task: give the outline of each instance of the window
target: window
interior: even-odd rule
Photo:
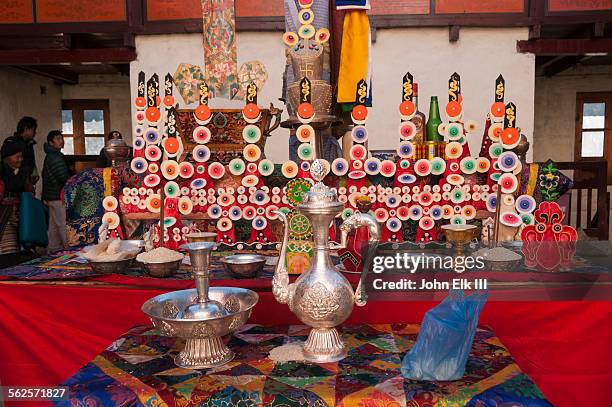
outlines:
[[[599,92],[595,93],[577,93],[576,120],[576,131],[575,154],[576,160],[606,160],[612,164],[612,136],[611,132],[612,126],[612,92]],[[612,165],[608,165],[608,177],[612,182]]]
[[[75,99],[62,101],[62,111],[61,115],[62,123],[62,131],[64,135],[65,141],[64,153],[70,155],[98,155],[104,146],[105,140],[105,136],[110,131],[109,114],[109,105],[108,100],[78,100]]]

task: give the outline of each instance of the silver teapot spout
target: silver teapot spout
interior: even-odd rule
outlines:
[[[371,265],[371,259],[374,255],[381,235],[379,224],[373,216],[366,212],[356,212],[345,220],[340,227],[341,235],[341,241],[340,245],[335,246],[334,249],[347,247],[348,236],[351,231],[364,226],[368,228],[369,237],[367,246],[363,253],[362,264],[362,271],[359,283],[355,293],[355,304],[359,306],[364,306],[367,302],[367,294],[364,286],[368,271]]]
[[[272,285],[272,291],[275,298],[280,304],[289,304],[290,310],[291,307],[294,288],[289,283],[288,271],[286,267],[286,250],[288,242],[289,228],[287,217],[284,212],[278,211],[274,211],[273,213],[277,214],[279,218],[283,223],[284,227],[284,232],[283,239],[280,250],[278,262],[274,273]]]

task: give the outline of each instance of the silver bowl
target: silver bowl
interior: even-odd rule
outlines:
[[[248,278],[255,277],[263,268],[266,262],[266,257],[254,254],[239,254],[235,255],[231,255],[221,259],[221,261],[228,272],[238,278]]]
[[[222,337],[234,333],[247,322],[253,308],[259,300],[257,293],[248,289],[228,287],[210,287],[209,296],[211,300],[219,302],[228,313],[224,316],[206,319],[182,319],[182,312],[197,301],[197,289],[176,291],[160,295],[146,301],[142,307],[142,311],[149,316],[154,326],[159,329],[162,335],[186,339],[185,347],[175,358],[175,363],[180,367],[192,369],[202,369],[226,364],[233,359],[234,353],[223,342]]]
[[[125,272],[128,270],[135,258],[135,257],[123,260],[115,261],[94,261],[88,260],[88,263],[94,272],[101,274],[120,274]]]
[[[173,276],[179,269],[182,263],[182,259],[174,261],[168,262],[142,262],[143,267],[147,273],[153,277],[163,278]]]

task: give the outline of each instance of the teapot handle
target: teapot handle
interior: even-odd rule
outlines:
[[[283,112],[283,110],[275,107],[274,106],[271,102],[269,110],[272,116],[270,120],[270,123],[274,118],[274,123],[266,129],[265,129],[264,133],[266,137],[269,137],[271,132],[272,132],[277,129],[280,125],[281,121],[281,116]]]
[[[355,304],[359,306],[364,306],[367,302],[367,294],[364,287],[368,271],[372,264],[374,256],[376,252],[381,233],[379,224],[373,216],[367,213],[356,212],[344,221],[340,228],[342,235],[340,247],[346,247],[348,233],[352,230],[361,227],[367,227],[369,236],[367,245],[362,254],[362,268],[360,280],[355,293]]]

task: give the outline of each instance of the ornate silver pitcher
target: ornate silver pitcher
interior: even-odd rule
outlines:
[[[344,204],[338,201],[336,193],[322,183],[328,168],[318,159],[311,164],[311,174],[317,182],[305,196],[298,208],[311,222],[313,229],[315,249],[309,269],[299,277],[293,284],[289,284],[288,272],[285,266],[285,255],[289,229],[286,216],[282,212],[277,212],[285,227],[284,237],[273,281],[273,294],[280,303],[287,304],[297,317],[305,324],[313,327],[304,346],[304,355],[307,361],[318,363],[328,363],[343,359],[347,353],[344,343],[335,327],[345,321],[351,314],[354,303],[361,307],[366,304],[367,298],[364,287],[364,279],[368,267],[364,267],[361,280],[355,293],[347,279],[341,274],[331,260],[328,238],[329,228],[332,221],[344,209]],[[378,242],[380,234],[379,225],[373,217],[367,214],[358,213],[346,219],[341,227],[342,235],[342,244],[346,245],[346,237],[351,229],[362,226],[368,226],[371,243]]]

